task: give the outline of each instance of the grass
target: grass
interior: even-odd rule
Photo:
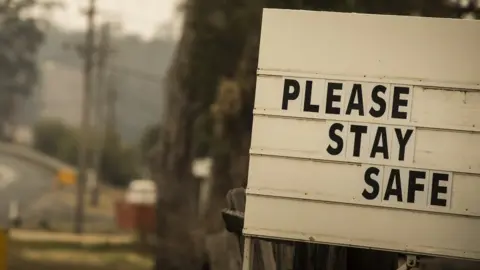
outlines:
[[[30,205],[23,213],[24,223],[22,227],[32,229],[36,229],[41,228],[40,224],[40,220],[44,219],[48,224],[49,230],[58,231],[71,231],[73,227],[73,215],[75,210],[76,200],[76,189],[72,186],[65,186],[62,188],[55,188],[45,194],[35,202]],[[86,201],[85,206],[85,216],[84,229],[88,232],[99,232],[103,233],[110,232],[119,232],[115,222],[115,202],[123,198],[124,194],[124,190],[104,185],[101,185],[101,194],[98,206],[92,207],[89,203],[89,198],[88,193],[85,197]]]
[[[111,244],[116,245],[129,244],[135,242],[135,237],[129,234],[120,235],[106,234],[88,234],[78,235],[70,233],[60,232],[47,232],[43,231],[21,230],[10,230],[10,239],[15,240],[19,242],[27,242],[33,245],[35,242],[42,243],[73,244],[77,245],[81,244],[86,245],[90,245]]]
[[[40,270],[58,270],[62,269],[75,270],[148,270],[152,269],[153,261],[151,254],[148,250],[139,248],[139,247],[132,237],[129,241],[125,236],[116,236],[88,235],[81,237],[64,233],[60,234],[56,233],[40,233],[36,236],[36,232],[24,232],[12,231],[9,246],[9,270],[27,270],[31,269]]]
[[[140,247],[136,241],[136,237],[130,234],[120,234],[114,220],[114,211],[115,201],[122,198],[125,191],[102,185],[100,199],[98,207],[92,207],[86,204],[84,230],[90,233],[79,236],[71,233],[73,225],[71,216],[75,208],[75,190],[71,187],[53,190],[34,203],[32,208],[25,212],[26,216],[25,227],[36,230],[10,230],[10,242],[8,248],[8,270],[121,270],[150,270],[153,266],[152,252],[144,247]],[[48,221],[51,227],[51,231],[39,230],[37,223],[42,211],[48,211]],[[88,195],[85,200],[88,204]]]

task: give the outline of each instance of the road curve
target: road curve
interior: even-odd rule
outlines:
[[[29,207],[43,195],[51,191],[52,185],[52,181],[55,176],[55,172],[40,165],[40,164],[12,155],[8,153],[0,152],[0,226],[5,227],[8,223],[8,214],[9,202],[13,200],[18,201],[21,210]]]

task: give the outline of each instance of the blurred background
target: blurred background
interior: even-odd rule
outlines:
[[[116,213],[126,210],[119,205],[127,196],[127,188],[130,182],[143,179],[139,187],[152,190],[146,159],[147,152],[157,140],[160,123],[165,110],[163,81],[181,32],[183,16],[177,1],[140,0],[104,0],[100,1],[72,0],[56,1],[0,0],[0,64],[1,70],[0,119],[0,224],[3,229],[9,228],[10,244],[0,243],[6,246],[9,269],[115,269],[151,269],[153,265],[152,251],[132,247],[138,240],[134,223],[120,226],[116,219],[133,220],[132,216],[120,217]],[[78,209],[78,180],[85,182],[83,209]],[[133,200],[142,200],[150,195],[134,195]],[[85,125],[85,104],[90,117]],[[73,232],[83,234],[75,239]],[[150,209],[149,220],[155,217]],[[85,99],[85,91],[92,93]],[[5,256],[0,255],[0,261],[5,260]],[[78,156],[86,153],[84,159]]]
[[[0,269],[87,269],[91,270],[182,269],[241,269],[239,246],[235,236],[225,230],[220,210],[233,204],[226,199],[228,191],[246,185],[256,70],[262,7],[471,19],[480,18],[480,0],[244,0],[238,1],[202,0],[0,0],[0,229]]]

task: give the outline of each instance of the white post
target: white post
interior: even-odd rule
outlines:
[[[10,201],[9,206],[9,210],[8,214],[10,223],[15,225],[13,226],[17,226],[16,225],[19,220],[20,214],[18,201]]]
[[[97,174],[95,170],[93,169],[88,169],[87,172],[87,180],[86,182],[87,190],[90,191],[94,190],[97,187],[98,183],[97,178]]]
[[[251,237],[245,236],[244,243],[244,249],[242,265],[242,270],[253,270],[254,251]]]

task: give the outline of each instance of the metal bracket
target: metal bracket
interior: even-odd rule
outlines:
[[[415,269],[419,267],[419,258],[415,255],[406,255],[406,262],[396,270],[408,270]]]
[[[413,268],[418,268],[419,264],[419,260],[418,260],[417,256],[413,255],[407,255],[407,259],[406,263],[407,267],[407,270],[409,270]]]

